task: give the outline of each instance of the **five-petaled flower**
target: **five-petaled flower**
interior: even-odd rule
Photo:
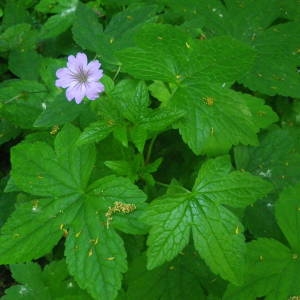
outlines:
[[[98,81],[104,76],[101,68],[100,70],[101,65],[98,60],[94,60],[88,63],[87,56],[83,53],[77,53],[75,57],[72,55],[68,56],[68,60],[67,67],[58,69],[56,72],[57,79],[55,83],[57,87],[67,88],[66,92],[66,96],[69,101],[75,99],[76,103],[78,104],[82,101],[85,96],[90,100],[94,100],[99,97],[99,94],[104,91],[104,85]]]

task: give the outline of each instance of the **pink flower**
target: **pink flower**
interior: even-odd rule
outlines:
[[[68,60],[67,67],[58,69],[56,73],[57,79],[55,83],[57,87],[67,88],[66,92],[66,96],[69,102],[74,99],[78,105],[82,101],[85,96],[90,100],[94,100],[100,96],[98,95],[104,91],[104,85],[98,81],[103,75],[102,69],[100,69],[101,65],[98,60],[94,60],[88,63],[87,56],[83,53],[77,53],[76,56],[72,55],[68,56]]]

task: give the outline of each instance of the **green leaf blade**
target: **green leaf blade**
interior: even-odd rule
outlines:
[[[189,241],[190,233],[189,223],[190,217],[190,213],[188,207],[188,203],[184,197],[166,197],[164,198],[158,199],[151,204],[145,216],[145,221],[152,225],[148,242],[148,250],[147,255],[148,259],[147,268],[152,269],[162,264],[166,261],[170,261],[172,259],[186,246]]]
[[[298,229],[298,225],[300,222],[300,199],[299,195],[300,191],[300,184],[284,189],[280,195],[279,199],[276,203],[276,208],[275,213],[278,224],[284,234],[289,242],[290,245],[293,250],[298,253],[300,250],[300,234]]]
[[[190,206],[193,213],[193,222],[192,229],[194,244],[200,255],[210,267],[213,272],[219,274],[225,279],[236,284],[240,284],[244,281],[242,275],[245,267],[244,256],[246,248],[244,241],[244,237],[242,233],[243,227],[239,221],[231,212],[224,208],[215,205],[207,201],[204,204],[199,198],[199,202],[195,201],[191,202]]]

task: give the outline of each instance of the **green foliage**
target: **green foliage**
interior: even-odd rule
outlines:
[[[244,207],[252,203],[258,198],[263,196],[270,190],[270,186],[261,179],[246,173],[241,173],[237,171],[230,173],[231,166],[228,157],[221,157],[205,162],[199,172],[192,191],[186,190],[181,185],[173,184],[165,195],[153,201],[146,213],[145,219],[151,226],[148,242],[148,268],[153,268],[173,258],[187,245],[191,231],[195,247],[201,256],[215,273],[219,274],[224,278],[235,283],[241,283],[243,279],[240,274],[243,269],[243,255],[245,248],[244,238],[242,233],[243,227],[236,216],[222,205],[234,207]]]
[[[158,0],[154,1],[142,0],[7,0],[0,3],[0,250],[0,295],[5,299],[101,299],[105,300],[176,299],[293,299],[300,296],[299,265],[300,238],[299,234],[300,152],[300,74],[300,9],[299,0]],[[89,61],[99,60],[104,75],[100,80],[106,89],[95,101],[83,100],[79,105],[66,99],[66,90],[55,86],[57,69],[67,67],[67,56],[85,52]]]
[[[69,275],[65,261],[61,260],[62,261],[53,261],[49,264],[45,266],[42,271],[41,268],[38,264],[34,263],[18,264],[14,264],[10,266],[14,279],[21,284],[19,284],[11,287],[5,291],[6,295],[1,298],[5,300],[20,299],[84,299],[90,299],[90,297],[83,291],[79,289],[76,283]]]
[[[299,184],[292,187],[286,188],[281,194],[276,206],[276,218],[283,233],[289,242],[289,246],[284,245],[273,239],[259,239],[248,244],[248,271],[246,274],[246,279],[244,285],[237,287],[230,284],[225,294],[225,299],[252,299],[256,297],[267,296],[267,299],[285,299],[300,294],[300,285],[298,273],[300,269],[299,256],[300,243],[297,225],[299,221],[299,206],[300,202],[299,198],[300,186]]]

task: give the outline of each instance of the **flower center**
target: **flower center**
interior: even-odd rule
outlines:
[[[89,75],[87,71],[86,73],[81,67],[79,71],[79,72],[75,74],[74,73],[74,77],[79,83],[83,84],[87,82],[88,80]]]

